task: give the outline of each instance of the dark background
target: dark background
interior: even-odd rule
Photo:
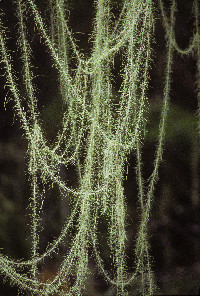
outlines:
[[[175,53],[173,67],[170,107],[166,130],[166,138],[162,164],[159,170],[159,179],[155,193],[155,199],[149,225],[149,235],[153,260],[153,268],[158,289],[158,294],[191,295],[197,295],[200,284],[200,224],[199,179],[200,175],[199,152],[198,124],[197,109],[196,58],[195,54],[188,57],[181,57]],[[30,255],[31,239],[28,225],[30,221],[28,203],[30,192],[28,181],[26,158],[27,142],[20,127],[19,119],[14,115],[12,99],[9,102],[10,92],[5,86],[4,67],[1,63],[0,74],[1,96],[0,107],[0,247],[4,253],[15,258],[23,258],[28,259]],[[61,99],[58,92],[58,82],[57,71],[51,66],[52,62],[47,49],[38,36],[37,31],[31,18],[28,22],[29,40],[33,52],[34,76],[34,82],[37,89],[38,104],[42,120],[42,125],[49,143],[53,142],[61,124],[63,111]],[[153,58],[148,96],[149,102],[149,112],[143,151],[145,179],[149,178],[153,169],[153,162],[157,139],[164,84],[164,76],[166,64],[166,47],[165,34],[160,13],[155,0],[155,41],[153,45]],[[83,0],[69,1],[69,12],[67,16],[78,45],[82,52],[89,56],[92,45],[89,39],[93,26],[93,20],[95,16],[93,1]],[[41,252],[45,250],[47,243],[52,241],[59,233],[69,206],[68,200],[62,200],[57,197],[58,190],[48,191],[41,223]],[[138,207],[136,178],[134,170],[135,166],[135,156],[130,154],[128,176],[124,183],[128,206],[128,225],[127,229],[128,237],[127,251],[129,272],[134,272],[134,248],[139,216],[137,212]],[[17,26],[16,9],[11,0],[1,0],[0,9],[4,10],[3,22],[7,28],[8,46],[19,83],[23,94],[23,88],[21,76],[22,71],[20,53],[16,46]],[[191,10],[193,1],[179,0],[177,4],[176,37],[180,48],[186,48],[192,35],[194,19]],[[115,291],[111,292],[102,277],[97,274],[94,263],[91,258],[90,267],[95,275],[88,279],[86,295],[115,295]],[[60,254],[45,266],[40,269],[45,280],[54,276],[62,256],[65,252],[65,247],[60,249]],[[69,180],[69,184],[75,188],[77,184],[77,176],[73,168],[66,170],[62,169],[63,178]],[[17,289],[2,281],[0,288],[0,296],[17,295]],[[47,1],[36,1],[46,19],[47,26],[49,26],[49,15],[47,9]],[[118,75],[120,68],[120,58],[116,58],[114,73],[116,83],[120,82]],[[121,1],[114,0],[113,5],[113,12],[118,16],[121,6]],[[135,295],[139,290],[139,280],[129,290],[130,295]],[[100,241],[105,246],[103,238],[106,231],[102,221],[102,237]],[[170,1],[164,0],[165,6],[169,16]],[[101,251],[105,259],[106,255],[106,249]],[[4,108],[5,96],[8,102]],[[72,61],[72,68],[75,66]]]

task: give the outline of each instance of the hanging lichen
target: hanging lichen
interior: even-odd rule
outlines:
[[[148,229],[148,222],[153,201],[155,184],[158,178],[158,170],[162,157],[166,120],[169,102],[172,61],[174,49],[181,54],[197,53],[197,78],[199,90],[199,73],[200,57],[199,42],[198,1],[194,0],[195,32],[188,49],[180,50],[175,39],[175,1],[172,0],[170,20],[167,18],[162,1],[158,0],[163,19],[167,43],[167,66],[165,76],[165,84],[157,147],[155,155],[154,168],[147,187],[145,189],[142,173],[142,156],[141,151],[145,126],[144,114],[147,108],[147,93],[151,60],[151,47],[153,39],[154,17],[155,13],[152,0],[124,0],[120,16],[116,22],[112,21],[112,0],[95,0],[96,15],[93,26],[91,57],[87,58],[80,52],[66,20],[67,1],[49,0],[50,18],[50,30],[48,31],[34,0],[18,0],[16,4],[19,30],[19,44],[23,65],[23,80],[27,96],[23,98],[18,87],[9,52],[7,48],[5,30],[2,23],[0,27],[0,42],[1,60],[4,64],[7,80],[7,85],[10,89],[15,106],[15,113],[19,116],[28,144],[29,173],[32,192],[30,199],[32,227],[32,255],[29,261],[14,261],[0,253],[0,273],[24,291],[37,295],[81,295],[89,271],[88,266],[89,246],[92,246],[99,271],[105,276],[105,280],[117,288],[117,295],[127,295],[126,287],[136,279],[142,279],[142,295],[153,295],[155,288],[149,252]],[[64,109],[62,125],[53,148],[49,146],[42,129],[40,114],[37,105],[37,95],[34,86],[31,59],[31,51],[27,36],[28,32],[25,19],[33,18],[39,34],[48,49],[58,74]],[[69,195],[72,207],[70,217],[66,217],[66,222],[60,234],[41,256],[39,252],[39,234],[40,212],[43,202],[39,186],[42,182],[44,188],[46,183],[57,184],[61,193]],[[133,151],[137,157],[137,164],[136,168],[141,215],[135,250],[135,271],[131,276],[126,274],[126,202],[123,185],[124,171],[128,157]],[[75,235],[57,274],[52,281],[46,283],[38,280],[38,265],[54,253],[61,244],[73,224],[75,215],[78,216]],[[103,217],[107,221],[109,234],[108,243],[116,275],[112,278],[111,273],[104,268],[104,263],[100,255],[97,236],[98,222]],[[116,107],[111,74],[114,56],[121,54],[123,58],[122,84],[118,93],[119,100]],[[72,189],[60,178],[59,171],[60,165],[73,165],[78,172],[79,186],[77,190]],[[65,280],[75,270],[76,278],[68,292],[63,292],[62,287]],[[70,66],[70,52],[76,61],[76,69],[71,75]],[[23,104],[27,104],[27,114],[24,110]],[[28,273],[23,272],[24,267],[30,269]]]

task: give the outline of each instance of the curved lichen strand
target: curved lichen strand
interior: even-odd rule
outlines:
[[[125,246],[126,240],[125,221],[126,221],[125,217],[125,213],[126,211],[124,203],[125,203],[124,196],[124,189],[122,185],[122,176],[123,172],[122,169],[120,169],[120,165],[118,165],[118,170],[120,170],[117,174],[116,187],[116,194],[115,217],[116,221],[115,223],[117,227],[117,229],[115,229],[116,235],[115,233],[116,239],[115,258],[117,270],[117,281],[120,285],[118,287],[118,294],[121,295],[125,295],[124,283],[126,266],[125,257]],[[123,165],[123,163],[120,164]]]
[[[5,31],[3,28],[2,24],[0,22],[0,45],[1,55],[2,57],[1,62],[5,65],[6,77],[7,85],[10,90],[12,95],[14,99],[16,111],[20,119],[27,138],[30,138],[30,134],[27,117],[23,107],[22,108],[22,103],[20,98],[21,96],[18,89],[16,82],[16,80],[17,80],[15,76],[13,66],[12,68],[11,58],[6,47],[5,38]]]
[[[59,271],[52,281],[48,281],[47,283],[42,283],[28,278],[18,273],[13,269],[12,265],[10,265],[3,260],[2,261],[3,264],[8,267],[8,272],[6,269],[7,274],[13,283],[20,285],[23,283],[21,287],[24,291],[25,290],[36,293],[37,296],[40,292],[42,295],[55,295],[55,293],[59,293],[60,290],[62,290],[62,286],[67,278],[77,266],[77,258],[80,263],[77,268],[78,272],[76,281],[74,286],[69,287],[69,291],[66,295],[74,295],[72,291],[80,292],[83,287],[83,283],[85,279],[84,275],[87,269],[87,259],[84,266],[82,264],[82,258],[83,252],[87,255],[86,249],[84,249],[85,243],[88,245],[85,239],[86,237],[82,234],[90,229],[83,223],[79,229],[77,234],[73,240],[72,247],[70,248],[68,256],[65,258],[61,264]],[[82,208],[83,210],[83,217],[87,218],[85,210],[87,210],[87,206],[86,208]],[[85,207],[85,203],[83,201],[83,207]],[[81,295],[80,293],[75,295]],[[82,222],[84,220],[81,218]],[[0,260],[1,262],[1,255]]]
[[[138,96],[138,102],[136,110],[136,118],[134,128],[132,134],[131,140],[128,146],[128,152],[132,150],[137,146],[137,142],[142,140],[145,135],[145,118],[146,100],[147,100],[146,95],[148,89],[149,73],[150,66],[151,60],[151,50],[152,36],[154,25],[153,13],[151,5],[151,1],[148,7],[148,5],[147,4],[147,8],[150,13],[145,16],[145,23],[144,32],[146,32],[146,37],[144,41],[145,46],[144,57],[143,67],[142,78],[140,89],[140,93]]]
[[[18,0],[20,1],[17,1],[17,15],[19,22],[19,36],[20,36],[18,40],[20,48],[22,53],[21,57],[23,64],[23,72],[24,70],[23,78],[26,89],[27,97],[27,101],[26,99],[29,108],[30,116],[29,116],[32,121],[32,125],[35,120],[37,112],[37,101],[35,96],[35,92],[33,84],[33,74],[31,70],[31,63],[30,58],[31,50],[29,45],[28,42],[26,34],[26,27],[24,21],[24,15],[25,7],[22,2],[22,0]]]
[[[25,266],[29,266],[35,264],[44,263],[44,260],[53,255],[58,249],[65,238],[70,227],[72,227],[73,223],[73,218],[74,220],[76,213],[77,215],[78,208],[80,201],[80,199],[78,199],[72,211],[70,216],[63,227],[59,236],[49,245],[48,246],[46,250],[43,254],[38,256],[34,259],[25,261],[17,261],[19,260],[14,261],[4,256],[4,257],[0,259],[6,264],[9,264],[17,267],[18,268],[22,268]],[[0,257],[2,256],[0,253]]]
[[[52,43],[55,44],[56,29],[55,26],[56,28],[55,21],[55,6],[54,4],[55,0],[49,0],[49,4],[48,9],[49,9],[50,25],[50,34]]]
[[[64,62],[61,60],[54,45],[50,39],[47,33],[44,23],[36,6],[32,0],[26,0],[30,7],[32,11],[35,21],[36,25],[37,23],[38,30],[46,45],[49,49],[52,57],[54,61],[56,68],[58,69],[59,75],[61,75],[65,82],[68,90],[68,97],[72,96],[76,98],[78,94],[77,93],[75,88],[74,87],[72,79],[68,72],[66,71]]]
[[[170,32],[171,30],[171,26],[164,8],[164,5],[162,0],[158,0],[162,16],[162,18],[166,34],[166,39],[170,38],[175,50],[181,55],[187,55],[193,53],[194,51],[199,38],[199,34],[197,28],[196,29],[191,38],[189,42],[189,46],[188,47],[184,49],[180,48],[180,47],[177,43],[175,35],[175,30],[172,31],[174,32]],[[194,3],[194,12],[198,6],[198,1],[195,0]],[[195,16],[195,22],[198,17]]]
[[[149,289],[153,289],[154,283],[153,285],[153,280],[151,274],[151,270],[149,256],[149,251],[147,235],[147,226],[150,215],[151,206],[153,198],[155,185],[158,177],[158,168],[162,158],[165,130],[167,114],[169,101],[171,70],[172,64],[172,60],[173,46],[171,37],[173,33],[175,20],[175,1],[173,1],[171,8],[171,28],[168,43],[167,64],[165,85],[164,94],[164,99],[160,122],[159,133],[159,140],[155,156],[154,169],[152,174],[149,180],[149,184],[148,186],[147,193],[144,195],[143,189],[141,187],[143,183],[141,172],[141,161],[139,147],[138,145],[138,158],[137,156],[138,162],[137,168],[138,174],[138,180],[140,196],[142,213],[141,218],[141,223],[140,228],[138,234],[136,246],[136,262],[141,256],[142,260],[141,263],[144,264],[145,256],[147,261],[148,265],[147,271],[149,275],[150,284],[149,285]],[[146,291],[142,292],[145,296]],[[141,198],[142,194],[143,198]],[[143,267],[142,270],[143,273]]]
[[[92,102],[92,106],[96,111],[95,115],[96,119],[96,139],[95,156],[96,158],[94,166],[98,166],[97,172],[101,170],[102,157],[103,149],[105,141],[105,137],[109,132],[112,127],[111,110],[111,103],[112,91],[110,79],[110,61],[109,59],[102,61],[99,57],[105,48],[108,38],[110,30],[110,1],[106,0],[102,0],[97,2],[96,3],[96,15],[94,27],[94,46],[92,52],[92,59],[94,62],[91,69],[93,74],[91,78],[92,78],[92,87],[91,92]],[[107,204],[107,197],[104,193],[101,197],[101,210],[104,211]],[[102,177],[102,173],[100,174],[98,173],[96,177],[98,183]],[[92,112],[92,118],[94,118],[93,111]]]
[[[135,147],[135,142],[137,139],[141,139],[141,135],[144,134],[142,131],[144,127],[144,116],[143,114],[146,106],[145,99],[146,101],[145,95],[147,90],[148,84],[148,73],[149,69],[151,48],[150,47],[152,30],[153,24],[151,2],[149,6],[147,1],[144,12],[143,22],[140,29],[133,28],[135,29],[130,36],[128,47],[127,58],[127,63],[123,77],[124,79],[122,86],[121,105],[119,111],[118,121],[117,126],[117,130],[116,134],[122,135],[123,142],[124,148],[125,146],[128,154]]]
[[[32,236],[32,244],[33,242],[32,251],[33,262],[32,269],[32,273],[34,278],[36,277],[37,271],[37,264],[35,261],[38,255],[39,237],[38,231],[39,221],[40,219],[38,209],[39,207],[38,202],[38,198],[39,192],[37,176],[36,177],[37,172],[36,155],[35,150],[35,146],[34,148],[31,144],[30,152],[30,156],[29,173],[31,177],[32,193],[30,203],[32,211],[31,216],[32,224],[31,228]]]
[[[64,2],[60,0],[56,0],[55,3],[55,8],[56,16],[55,14],[57,29],[57,43],[58,53],[60,57],[60,58],[64,63],[65,68],[67,72],[69,71],[68,52],[68,44],[66,36],[66,32],[65,25],[67,23],[65,17],[65,9],[66,7]],[[63,85],[61,80],[61,85],[64,89],[65,87],[64,82]]]
[[[136,267],[135,273],[128,277],[124,275],[124,280],[123,282],[118,281],[116,278],[112,279],[109,271],[105,270],[103,259],[101,257],[100,252],[98,249],[97,245],[98,243],[96,233],[91,231],[90,234],[91,239],[93,248],[94,256],[95,254],[96,263],[98,267],[99,271],[104,277],[108,284],[115,286],[121,286],[122,282],[123,283],[123,287],[124,287],[131,284],[134,279],[136,279],[139,273],[140,266],[138,264]]]
[[[90,228],[90,222],[92,207],[93,198],[90,196],[90,192],[93,186],[93,175],[94,153],[95,148],[96,140],[95,142],[96,127],[98,120],[97,110],[94,109],[93,121],[87,143],[87,153],[84,165],[84,174],[81,181],[80,186],[80,190],[81,194],[80,195],[81,199],[80,212],[78,220],[77,232],[78,234],[78,246],[76,250],[76,254],[75,254],[77,262],[76,267],[76,278],[75,287],[76,295],[81,295],[81,291],[83,288],[85,281],[87,277],[88,269],[88,256],[89,236],[88,231]]]
[[[67,58],[67,38],[68,38],[71,44],[71,46],[76,57],[79,63],[81,63],[83,59],[82,58],[82,54],[79,53],[76,43],[67,25],[67,21],[65,16],[65,12],[66,6],[64,2],[60,0],[56,0],[56,7],[55,7],[57,11],[58,19],[61,29],[60,35],[61,35],[60,42],[63,48],[63,52],[62,53],[64,58]]]
[[[47,34],[47,31],[44,24],[42,19],[33,1],[31,0],[27,0],[32,10],[34,18],[39,30],[39,32],[44,40],[46,44],[49,49],[56,66],[59,72],[61,79],[65,85],[65,90],[66,88],[67,92],[63,98],[67,99],[67,104],[69,101],[68,107],[73,106],[72,102],[82,102],[82,95],[77,89],[73,82],[71,77],[66,69],[65,65],[66,59],[64,63],[60,58],[59,54],[55,48],[54,44],[51,41]],[[81,118],[82,114],[81,113],[79,117],[72,109],[72,108],[67,110],[68,114],[67,116],[68,120],[68,122],[72,123],[72,128],[76,122],[77,121],[73,118],[76,114],[78,118]],[[83,65],[85,64],[83,60],[79,59],[78,58],[79,64]],[[62,16],[62,10],[58,3],[59,8],[59,12],[60,12]],[[70,112],[73,116],[72,117],[68,115],[70,115]],[[65,129],[66,125],[66,123],[63,128]],[[73,130],[75,129],[71,129],[74,134]],[[62,132],[61,136],[64,133]]]
[[[12,283],[19,286],[18,287],[23,290],[31,292],[36,295],[38,295],[38,294],[47,296],[48,295],[55,295],[55,293],[58,293],[65,281],[67,277],[71,274],[73,266],[73,264],[76,264],[75,259],[76,255],[76,251],[79,247],[79,242],[78,237],[80,236],[76,236],[73,242],[73,246],[72,247],[69,251],[67,258],[64,258],[59,271],[52,281],[48,281],[47,283],[43,283],[36,279],[36,280],[31,279],[26,276],[19,273],[13,268],[13,264],[10,264],[6,262],[5,261],[0,254],[0,259],[1,265],[3,269],[2,273],[5,274],[6,278],[9,278],[11,283]]]
[[[18,113],[22,121],[22,127],[23,125],[27,134],[27,138],[30,139],[31,137],[30,131],[28,127],[27,121],[27,117],[21,105],[21,103],[18,90],[14,80],[13,72],[9,56],[6,49],[2,31],[1,29],[0,35],[0,39],[3,59],[6,65],[7,77],[8,83],[15,100]],[[38,236],[36,232],[37,225],[38,219],[36,212],[36,180],[35,173],[34,171],[33,178],[33,184],[32,182],[33,190],[33,226],[32,230],[33,240],[33,275],[36,276],[36,267],[34,262],[36,255],[37,244],[38,240]],[[25,62],[24,60],[25,66],[26,67],[27,65],[27,56],[24,56]],[[31,84],[30,81],[26,81],[29,85],[31,88]],[[19,7],[19,15],[21,11],[20,8],[22,7]],[[25,46],[23,43],[23,48],[24,50]],[[25,36],[22,36],[22,42],[24,37]],[[21,18],[21,25],[23,24]],[[31,92],[31,89],[27,90]],[[29,77],[28,80],[30,79]]]
[[[67,153],[74,151],[70,158],[75,160],[77,155],[81,148],[80,146],[85,134],[89,128],[90,123],[88,117],[88,112],[87,110],[88,104],[86,100],[88,96],[88,76],[83,74],[82,64],[79,64],[77,68],[74,80],[74,85],[80,95],[80,96],[76,98],[70,97],[68,101],[66,106],[66,110],[63,115],[63,126],[61,131],[60,131],[55,143],[53,150],[54,152],[60,148],[63,143],[64,145],[64,150],[62,156],[63,158],[66,154],[66,162],[70,161]],[[66,93],[63,88],[62,94],[66,97]]]
[[[42,290],[46,284],[42,283],[41,284],[38,280],[34,280],[29,278],[25,275],[19,274],[10,264],[6,263],[0,258],[1,267],[0,272],[2,274],[6,277],[4,278],[9,278],[11,284],[17,285],[20,289],[29,291],[34,293],[37,295],[40,290],[42,293]]]
[[[41,179],[44,183],[44,184],[50,181],[57,184],[58,185],[60,189],[64,190],[64,192],[68,192],[73,194],[73,195],[77,196],[79,195],[79,191],[74,189],[69,188],[61,179],[59,175],[59,167],[60,163],[59,158],[54,155],[48,148],[43,141],[42,133],[39,125],[36,122],[35,127],[33,133],[38,136],[37,137],[37,141],[35,137],[35,142],[32,144],[37,146],[37,148],[36,152],[37,166],[37,170],[41,172]],[[94,195],[104,190],[104,186],[102,184],[102,187],[97,189],[90,192],[90,194]],[[31,144],[34,139],[32,136],[32,139]]]
[[[72,245],[67,256],[63,258],[63,260],[57,273],[53,279],[54,280],[48,281],[48,286],[46,285],[44,290],[43,291],[43,295],[54,295],[55,291],[58,292],[58,295],[62,294],[62,286],[65,285],[66,279],[68,280],[73,273],[76,268],[77,264],[77,253],[80,247],[80,240],[81,232],[79,231],[75,236],[72,241]],[[75,282],[74,285],[69,286],[68,291],[63,295],[73,295],[73,291],[75,286],[77,286]],[[80,286],[79,284],[79,288],[81,288]]]
[[[125,228],[125,215],[124,198],[124,194],[122,185],[123,163],[123,158],[120,144],[119,146],[117,142],[116,145],[112,147],[112,155],[110,155],[112,161],[109,163],[110,167],[109,169],[112,174],[112,181],[109,185],[114,190],[110,192],[109,196],[110,204],[109,208],[106,213],[110,222],[109,231],[109,245],[113,260],[113,263],[116,270],[116,279],[119,293],[123,293],[124,289],[124,285],[123,285],[125,274],[124,276],[125,262],[125,241],[126,237]]]
[[[123,24],[120,29],[114,28],[112,33],[111,31],[108,39],[107,37],[103,43],[103,48],[101,48],[101,52],[98,56],[98,61],[101,62],[115,56],[119,51],[121,49],[125,47],[128,40],[132,31],[132,28],[137,26],[137,25],[140,20],[141,14],[143,13],[144,3],[141,1],[129,2],[125,1],[124,4],[124,9],[125,11],[123,19]],[[89,69],[88,68],[89,73],[95,73],[96,71],[96,66],[92,69],[91,65],[96,62],[96,58],[92,55],[90,59],[88,60],[86,64],[88,65]],[[99,7],[101,7],[101,3],[98,3]],[[113,34],[117,30],[118,34]],[[117,23],[116,26],[118,26]]]
[[[24,81],[28,98],[28,103],[31,115],[31,118],[33,122],[32,134],[32,138],[29,144],[29,148],[28,150],[30,154],[29,159],[29,173],[31,177],[32,193],[30,201],[31,206],[32,210],[31,218],[32,222],[32,230],[31,228],[32,236],[32,242],[33,240],[32,251],[33,262],[32,269],[32,274],[33,278],[36,278],[37,272],[37,264],[35,261],[38,255],[39,236],[38,231],[39,220],[40,220],[38,209],[39,205],[38,204],[38,200],[39,192],[37,176],[36,177],[38,167],[37,166],[36,155],[38,148],[38,131],[36,123],[35,125],[36,117],[36,99],[34,94],[33,81],[33,75],[30,69],[30,58],[29,47],[26,36],[25,31],[24,17],[23,14],[24,7],[22,7],[22,1],[20,0],[18,2],[18,9],[17,13],[19,21],[19,32],[20,36],[19,41],[22,52],[22,57],[24,69]]]
[[[149,182],[147,197],[148,203],[150,203],[151,197],[153,194],[155,183],[158,177],[158,168],[161,161],[162,160],[163,148],[165,132],[166,123],[169,106],[170,93],[171,77],[173,58],[173,51],[172,38],[170,38],[170,36],[172,36],[174,28],[175,18],[175,1],[173,0],[171,8],[171,28],[168,43],[167,60],[166,74],[165,81],[164,94],[164,98],[160,121],[159,132],[158,140],[159,140],[156,152],[156,155],[154,163],[154,169],[150,179],[150,184]]]
[[[62,131],[59,135],[54,151],[59,148],[63,141],[65,145],[65,151],[74,150],[78,155],[80,147],[81,139],[83,136],[84,128],[83,121],[85,124],[85,104],[86,88],[82,87],[84,82],[82,70],[84,66],[80,57],[77,49],[68,28],[66,19],[65,15],[66,5],[63,1],[57,0],[55,2],[55,7],[54,11],[56,12],[54,18],[55,18],[57,39],[57,45],[59,58],[64,62],[65,71],[69,74],[69,42],[73,45],[72,46],[73,50],[77,57],[79,63],[75,72],[74,82],[74,87],[79,95],[74,98],[68,96],[68,86],[62,76],[60,74],[60,90],[64,104],[64,106],[67,110],[65,112],[63,116],[63,126]],[[73,157],[76,157],[75,153]],[[70,137],[67,138],[68,134]],[[86,82],[86,87],[88,86]],[[69,41],[67,40],[69,37]]]
[[[34,95],[34,90],[32,82],[33,74],[31,73],[30,66],[30,57],[29,46],[26,39],[23,19],[23,15],[22,13],[24,8],[20,8],[21,6],[20,7],[21,2],[19,2],[18,14],[20,27],[20,33],[21,39],[20,37],[21,42],[19,42],[22,49],[23,55],[22,53],[22,58],[24,62],[24,79],[28,96],[28,103],[30,107],[32,118],[36,118],[37,114],[36,113],[36,101]],[[28,118],[23,110],[22,104],[17,86],[16,85],[13,73],[13,71],[11,63],[11,59],[7,51],[5,44],[3,33],[3,29],[2,28],[1,35],[1,45],[3,57],[3,60],[6,65],[7,77],[8,85],[10,88],[16,102],[16,105],[18,112],[19,115],[22,119],[23,124],[26,134],[27,139],[31,139],[31,135],[29,131],[28,120]],[[41,140],[44,141],[44,139]]]

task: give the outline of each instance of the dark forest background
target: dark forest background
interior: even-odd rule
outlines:
[[[158,294],[191,295],[198,295],[200,283],[200,164],[197,107],[196,60],[195,54],[188,57],[180,57],[175,52],[174,57],[171,91],[171,99],[166,130],[166,138],[163,159],[159,172],[159,181],[156,187],[154,204],[149,226],[149,237],[151,245],[151,254],[153,258],[153,268],[158,289]],[[29,228],[30,219],[29,215],[28,200],[30,193],[27,170],[26,157],[27,142],[23,135],[18,118],[14,115],[13,104],[9,99],[10,93],[5,86],[4,67],[0,66],[0,186],[0,248],[3,253],[18,259],[23,258],[28,259],[30,254],[31,238]],[[48,141],[52,143],[62,122],[62,102],[58,92],[58,78],[47,49],[38,36],[37,31],[30,18],[29,23],[29,40],[32,50],[35,77],[34,81],[38,91],[38,104],[41,114],[42,122]],[[155,0],[155,28],[153,48],[153,60],[150,73],[150,81],[148,97],[149,103],[149,110],[143,151],[144,173],[146,181],[152,172],[155,148],[156,147],[163,92],[166,61],[166,47],[165,34],[159,9]],[[81,51],[89,55],[91,48],[90,35],[92,31],[95,14],[93,0],[70,0],[68,14],[69,24],[73,32]],[[69,211],[69,201],[58,197],[59,193],[55,189],[46,193],[48,197],[44,206],[41,228],[41,252],[45,250],[47,243],[52,241],[59,233],[66,215]],[[129,161],[128,175],[124,182],[128,208],[128,240],[127,249],[129,272],[134,271],[134,247],[139,215],[137,211],[138,207],[136,178],[134,170],[135,166],[135,156],[130,154]],[[12,0],[1,0],[0,7],[4,12],[3,21],[7,28],[8,44],[16,73],[20,78],[21,72],[21,66],[20,53],[16,46],[17,27],[16,8]],[[191,12],[193,1],[183,0],[177,0],[176,38],[180,48],[186,48],[192,35],[194,18]],[[94,262],[91,258],[90,266],[94,276],[88,279],[87,286],[87,296],[100,295],[115,295],[115,290],[111,291],[101,276],[97,274]],[[58,268],[59,262],[65,251],[64,246],[56,258],[41,269],[43,279],[47,280],[54,276]],[[0,280],[0,296],[17,296],[17,289]],[[71,186],[76,187],[77,176],[73,168],[66,170],[62,168],[61,173]],[[120,78],[118,74],[121,66],[121,60],[118,55],[115,60],[115,67],[114,72],[116,89],[120,84]],[[49,15],[47,9],[47,1],[36,1],[49,26]],[[113,13],[118,16],[122,5],[120,0],[113,0]],[[130,289],[130,296],[139,293],[140,283],[136,281]],[[102,223],[100,242],[105,245],[104,240],[106,229]],[[164,0],[165,8],[169,12],[170,1]],[[102,248],[102,256],[106,259],[106,248]],[[23,91],[22,81],[19,77],[19,82]],[[4,106],[6,96],[6,109]]]

